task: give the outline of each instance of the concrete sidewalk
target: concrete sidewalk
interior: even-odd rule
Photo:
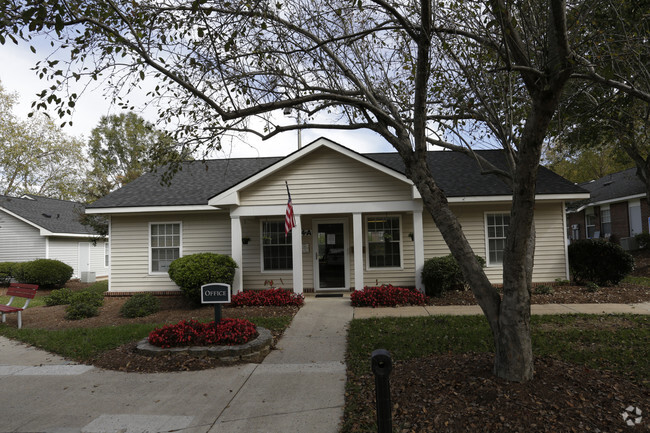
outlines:
[[[160,432],[214,433],[297,432],[336,433],[343,413],[346,372],[344,360],[348,322],[352,319],[353,311],[348,298],[309,298],[297,314],[274,351],[260,364],[247,364],[202,371],[154,374],[120,373],[72,363],[55,355],[0,337],[0,375],[3,391],[0,395],[0,432],[104,433],[114,432],[127,433]]]
[[[379,308],[373,308],[367,307],[354,309],[354,319],[360,319],[382,317],[407,317],[424,316],[447,315],[479,315],[484,314],[478,305],[472,305],[470,306],[413,306],[393,308],[389,307]],[[554,314],[620,314],[624,313],[633,314],[650,314],[650,302],[635,304],[537,304],[531,305],[531,313],[535,315]]]

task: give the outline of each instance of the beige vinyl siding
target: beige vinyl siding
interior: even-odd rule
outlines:
[[[562,202],[546,203],[537,202],[535,212],[536,240],[535,259],[533,275],[533,282],[551,282],[558,278],[566,278],[566,261],[564,253],[563,211]],[[508,213],[511,207],[507,204],[482,204],[480,205],[462,205],[452,206],[452,210],[458,217],[464,231],[465,235],[476,254],[486,258],[485,213]],[[425,259],[449,254],[449,250],[430,215],[425,212],[424,217],[424,225]],[[497,284],[502,283],[502,267],[500,264],[486,267],[485,272],[492,283]]]
[[[78,278],[80,277],[79,266],[79,256],[78,252],[80,240],[73,238],[61,238],[49,237],[49,251],[48,258],[61,261],[67,264],[73,268],[73,277]],[[81,242],[85,242],[90,243],[90,240]],[[91,245],[91,252],[92,250],[92,243]]]
[[[385,216],[401,216],[401,254],[402,268],[369,268],[367,264],[368,255],[365,253],[368,249],[367,240],[367,216],[372,214],[364,215],[363,217],[364,267],[364,286],[371,286],[387,284],[391,284],[394,286],[415,287],[415,281],[414,243],[408,235],[413,232],[413,214],[409,213],[389,213]]]
[[[104,245],[107,241],[102,240],[98,240],[94,245],[91,240],[90,255],[90,262],[91,272],[95,272],[96,277],[104,277],[108,275],[109,268],[105,266],[105,262]]]
[[[287,195],[285,180],[289,183],[293,202],[299,204],[339,203],[381,201],[408,200],[412,198],[411,186],[389,175],[380,172],[360,162],[323,147],[307,155],[297,163],[292,164],[241,191],[240,196],[241,205],[274,205],[286,203]]]
[[[0,211],[0,261],[23,262],[46,257],[46,238],[40,235],[40,230],[10,215],[3,211]]]
[[[127,216],[115,215],[111,216],[111,235],[112,239],[111,252],[111,291],[146,291],[177,290],[178,288],[169,278],[167,274],[149,274],[149,223],[165,223],[180,222],[182,227],[181,236],[182,241],[181,252],[182,256],[203,252],[211,252],[223,254],[231,254],[230,216],[224,212],[204,212],[189,214],[168,214]]]

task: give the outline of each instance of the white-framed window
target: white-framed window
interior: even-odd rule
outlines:
[[[106,241],[104,243],[104,265],[107,269],[109,267],[110,263],[110,252],[109,243],[110,242]]]
[[[268,220],[262,222],[262,271],[285,271],[293,269],[292,256],[292,232],[285,236],[285,220]]]
[[[585,209],[585,222],[586,238],[591,239],[595,236],[595,225],[596,219],[593,206]]]
[[[167,273],[170,263],[181,256],[181,244],[182,246],[181,226],[181,222],[167,222],[163,223],[150,223],[150,273]]]
[[[611,228],[612,230],[611,218],[610,205],[605,205],[600,207],[600,221],[601,223],[600,228],[601,236],[607,237],[612,234]]]
[[[505,247],[506,235],[510,220],[510,213],[486,213],[486,239],[488,255],[487,266],[494,265],[503,264],[503,254]]]
[[[400,216],[368,216],[366,221],[367,229],[367,260],[368,268],[399,268],[402,266],[401,259],[401,220]]]

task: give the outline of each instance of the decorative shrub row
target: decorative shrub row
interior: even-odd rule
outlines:
[[[459,290],[464,290],[466,287],[466,283],[459,265],[453,256],[450,254],[446,256],[432,258],[425,261],[422,272],[422,280],[425,287],[426,296],[440,296],[444,291]],[[485,259],[477,255],[476,259],[482,267],[485,267]]]
[[[362,290],[353,292],[350,297],[353,307],[373,307],[407,305],[422,305],[426,304],[426,296],[415,289],[395,287],[391,285],[385,285],[377,287],[366,287]]]
[[[38,259],[27,262],[4,262],[0,263],[0,284],[5,285],[9,283],[12,278],[21,283],[34,284],[39,285],[39,288],[46,289],[54,289],[62,287],[72,276],[73,272],[73,268],[61,261],[49,259]]]
[[[301,306],[304,302],[304,296],[301,294],[295,294],[290,290],[278,288],[272,288],[274,289],[254,290],[250,290],[244,291],[232,296],[230,305],[235,307],[246,306]]]
[[[591,240],[588,239],[572,241],[568,248],[570,270],[573,278],[577,283],[581,283],[593,282],[601,286],[605,286],[611,284],[618,284],[622,279],[634,270],[634,261],[633,257],[618,245],[604,240]]]
[[[171,262],[168,271],[171,280],[178,285],[185,296],[196,304],[200,304],[201,300],[201,296],[200,289],[202,285],[213,283],[220,283],[232,285],[237,264],[230,256],[211,253],[198,253],[179,258]]]
[[[257,337],[258,334],[254,324],[247,320],[243,319],[223,319],[215,326],[214,321],[207,323],[201,323],[195,320],[187,321],[182,321],[173,325],[167,325],[161,328],[156,329],[149,334],[148,340],[150,344],[164,348],[184,346],[240,345],[245,343]]]
[[[121,316],[128,318],[145,317],[160,311],[160,300],[150,293],[139,293],[132,296],[124,303],[120,309]]]

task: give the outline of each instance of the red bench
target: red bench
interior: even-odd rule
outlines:
[[[6,305],[0,305],[0,312],[2,316],[2,322],[6,323],[6,314],[15,312],[18,313],[18,328],[22,328],[22,317],[21,315],[22,311],[28,307],[30,301],[35,297],[39,285],[15,283],[11,283],[7,291],[6,295],[11,297],[9,301]],[[16,307],[11,305],[15,297],[25,298],[26,300],[22,307]]]

